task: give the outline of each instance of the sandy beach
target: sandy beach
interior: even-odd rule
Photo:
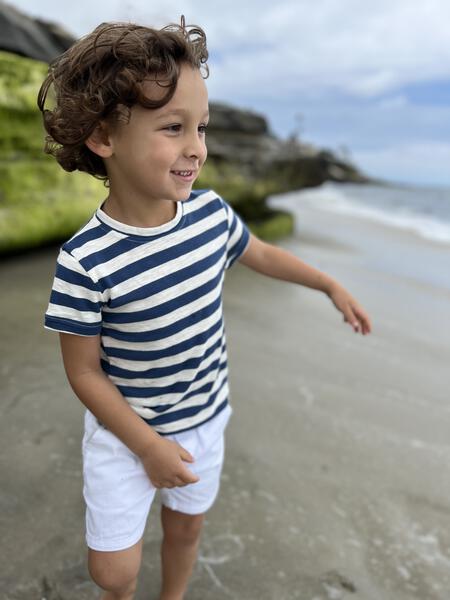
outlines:
[[[207,518],[200,555],[186,600],[346,600],[448,600],[450,596],[450,513],[449,438],[450,286],[439,285],[430,274],[450,264],[450,247],[420,239],[417,235],[358,218],[326,212],[309,206],[298,206],[296,234],[278,244],[340,281],[359,301],[371,316],[374,332],[368,336],[356,335],[324,294],[306,288],[266,278],[238,264],[227,273],[224,296],[233,414],[227,433],[227,449],[220,496]],[[60,359],[57,335],[43,329],[42,323],[52,279],[57,251],[56,247],[2,262],[0,267],[2,331],[1,339],[0,528],[3,559],[0,564],[1,598],[8,600],[90,600],[96,596],[86,570],[80,446],[83,408],[68,386]],[[144,557],[137,600],[156,600],[159,586],[159,546],[161,537],[158,501],[153,505],[145,535]],[[292,208],[291,194],[274,202]]]

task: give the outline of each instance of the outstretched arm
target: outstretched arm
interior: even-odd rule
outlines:
[[[345,322],[349,322],[356,332],[360,331],[364,335],[371,332],[371,324],[368,315],[348,291],[335,280],[326,274],[307,264],[286,250],[265,242],[250,233],[250,241],[245,251],[239,260],[240,263],[264,275],[298,284],[324,292],[329,296],[336,308],[342,312]]]

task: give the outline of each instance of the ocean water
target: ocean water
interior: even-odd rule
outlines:
[[[313,203],[315,207],[323,210],[362,217],[383,223],[390,226],[414,232],[421,237],[441,244],[450,245],[450,189],[424,188],[367,185],[355,184],[341,184],[327,183],[320,187],[297,192],[302,203]]]
[[[450,190],[406,188],[356,184],[340,184],[328,183],[317,188],[295,191],[272,197],[268,203],[274,207],[283,208],[294,214],[299,241],[307,233],[325,241],[333,240],[355,248],[360,254],[365,265],[370,269],[444,289],[447,296],[450,289]],[[354,226],[349,226],[349,219],[355,219]]]

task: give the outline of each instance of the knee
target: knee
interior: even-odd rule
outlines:
[[[164,538],[170,543],[175,543],[178,545],[182,545],[189,546],[194,545],[199,541],[203,524],[203,515],[193,515],[174,522],[169,522],[163,523]]]
[[[137,588],[137,581],[139,566],[131,564],[116,565],[107,560],[107,556],[90,556],[88,562],[88,570],[93,581],[103,590],[114,593],[121,597],[132,598]]]

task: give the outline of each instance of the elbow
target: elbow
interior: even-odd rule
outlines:
[[[66,375],[69,383],[74,393],[78,395],[87,385],[92,385],[92,378],[102,377],[106,377],[104,372],[99,365],[98,367],[88,367],[81,369],[74,370],[70,370],[66,369]]]

